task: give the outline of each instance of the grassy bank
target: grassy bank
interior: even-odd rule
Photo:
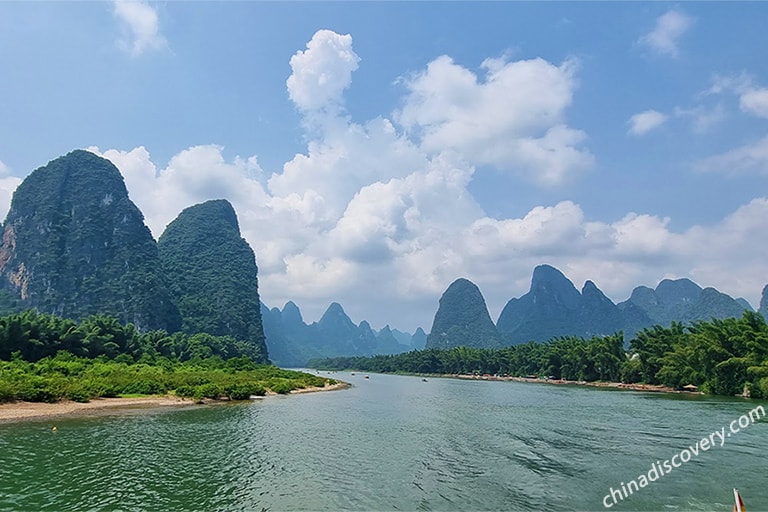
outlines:
[[[294,390],[337,384],[335,380],[267,365],[258,365],[245,356],[225,361],[218,357],[180,361],[161,357],[150,361],[138,362],[102,357],[93,359],[74,356],[70,353],[62,351],[55,356],[29,362],[16,357],[9,361],[0,361],[0,401],[56,402],[62,400],[86,402],[94,398],[145,395],[159,395],[172,394],[180,397],[197,399],[225,397],[234,400],[246,399],[253,395],[262,396],[269,392],[287,394]]]

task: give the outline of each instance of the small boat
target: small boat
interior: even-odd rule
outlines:
[[[369,376],[367,375],[363,378],[368,379],[369,379]]]
[[[426,378],[422,378],[422,382],[428,382]]]

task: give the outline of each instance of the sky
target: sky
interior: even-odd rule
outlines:
[[[636,285],[656,286],[661,279],[686,277],[757,305],[768,278],[768,33],[768,2],[219,2],[118,0],[86,2],[0,1],[0,216],[5,218],[15,186],[33,170],[74,149],[87,149],[108,158],[120,169],[129,192],[156,239],[183,208],[209,199],[228,198],[238,213],[242,234],[257,254],[260,298],[272,308],[293,299],[309,322],[319,318],[332,300],[341,303],[352,320],[413,331],[418,325],[429,331],[442,292],[458,277],[470,279],[481,288],[494,321],[508,299],[527,293],[534,266],[544,263],[556,266],[580,288],[589,278],[615,302],[626,300]]]

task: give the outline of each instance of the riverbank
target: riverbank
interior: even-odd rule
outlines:
[[[450,374],[444,374],[440,377],[455,378],[469,380],[485,380],[508,381],[540,384],[563,385],[575,385],[605,388],[620,389],[634,391],[670,393],[703,394],[703,393],[696,391],[685,391],[662,385],[654,385],[635,383],[603,382],[599,381],[594,382],[578,381],[558,379],[544,379],[525,377],[516,377],[488,375]]]
[[[50,419],[68,416],[111,414],[121,411],[132,411],[165,407],[187,407],[201,404],[192,399],[186,399],[170,395],[164,396],[154,396],[123,398],[98,398],[84,403],[65,400],[53,403],[19,401],[0,404],[0,423],[4,423],[29,420]],[[345,389],[352,386],[348,383],[339,381],[335,384],[322,387],[310,387],[292,390],[289,394],[297,394]],[[203,404],[230,403],[230,400],[214,400],[206,399]],[[278,395],[269,391],[266,395]]]

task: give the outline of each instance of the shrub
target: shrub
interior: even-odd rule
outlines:
[[[217,385],[213,383],[208,383],[196,387],[193,397],[194,395],[195,400],[201,400],[204,398],[209,398],[214,399],[218,398],[221,394],[221,388]]]
[[[244,383],[232,384],[224,388],[224,394],[228,396],[232,400],[245,400],[249,399],[251,395],[262,396],[265,394],[265,389],[257,383],[251,382],[246,382]]]
[[[293,389],[294,389],[292,385],[288,382],[283,380],[272,379],[270,386],[270,390],[276,393],[281,394],[288,394]]]
[[[175,393],[177,396],[185,398],[192,398],[195,394],[196,388],[192,386],[188,385],[181,385],[176,388]]]

